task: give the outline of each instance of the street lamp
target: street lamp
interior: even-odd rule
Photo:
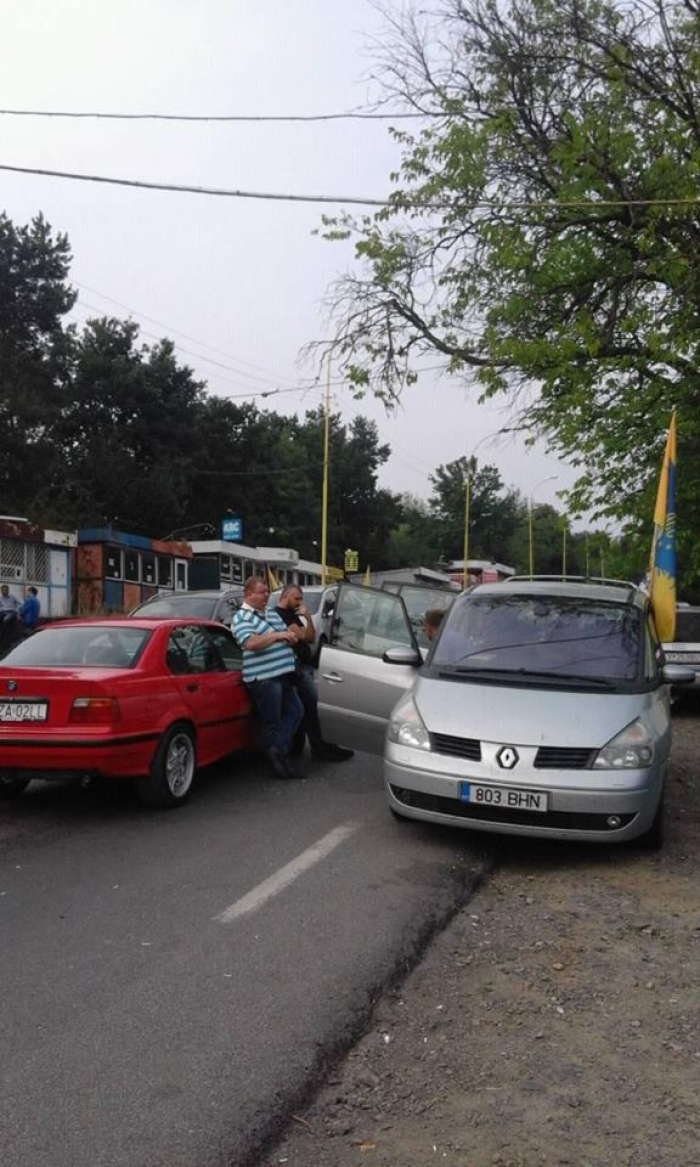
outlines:
[[[533,579],[534,569],[534,550],[533,527],[533,498],[536,491],[539,487],[550,481],[556,480],[559,476],[555,474],[546,477],[537,483],[530,493],[529,497],[528,520],[529,544],[529,571],[530,579]]]

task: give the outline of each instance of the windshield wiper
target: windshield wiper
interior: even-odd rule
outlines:
[[[520,678],[553,682],[561,681],[578,683],[593,687],[615,688],[622,679],[616,680],[573,673],[566,673],[541,670],[532,670],[524,668],[502,668],[490,666],[483,666],[461,667],[457,665],[443,666],[438,666],[438,672],[442,676],[487,677],[491,676]]]

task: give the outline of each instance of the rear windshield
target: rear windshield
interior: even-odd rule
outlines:
[[[161,597],[156,600],[150,601],[140,606],[130,614],[136,616],[178,617],[183,616],[194,618],[212,619],[217,603],[218,597],[183,595],[177,595],[168,597]]]
[[[130,627],[126,624],[117,628],[101,626],[67,626],[42,629],[17,645],[2,659],[2,667],[64,667],[87,666],[127,668],[133,667],[145,643],[152,633],[148,630]]]
[[[625,606],[560,596],[473,596],[452,607],[445,620],[442,634],[436,645],[431,664],[439,670],[449,666],[456,672],[507,672],[527,676],[619,681],[636,681],[641,673],[643,625],[640,611]]]

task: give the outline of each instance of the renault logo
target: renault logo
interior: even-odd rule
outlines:
[[[8,680],[6,683],[6,687],[8,691],[12,692],[16,691],[17,687],[17,682],[13,680]]]
[[[502,748],[496,756],[499,766],[504,769],[513,769],[519,761],[519,756],[516,749],[512,747],[507,746]]]

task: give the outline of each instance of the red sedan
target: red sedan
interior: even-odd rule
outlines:
[[[164,807],[181,804],[190,793],[197,768],[254,745],[255,736],[250,703],[240,674],[240,651],[229,631],[219,623],[193,619],[103,618],[48,625],[14,647],[0,662],[0,799],[20,794],[33,778],[49,779],[72,775],[133,779],[140,798],[148,804]]]

